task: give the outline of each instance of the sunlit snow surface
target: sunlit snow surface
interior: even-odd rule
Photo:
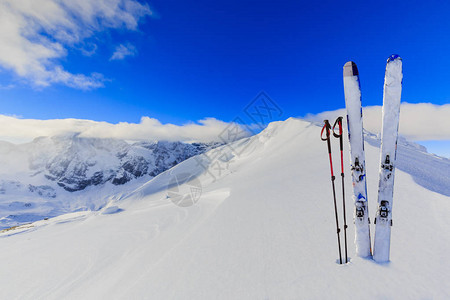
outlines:
[[[114,192],[105,208],[92,212],[78,212],[32,223],[0,233],[0,253],[4,260],[0,274],[0,299],[299,299],[450,299],[448,247],[450,243],[450,198],[442,194],[448,188],[450,179],[444,170],[440,173],[444,178],[420,176],[430,158],[435,169],[448,169],[449,161],[427,154],[423,150],[405,142],[399,150],[399,166],[396,176],[390,263],[380,264],[355,257],[353,227],[350,223],[348,232],[350,264],[338,266],[335,224],[326,145],[319,139],[321,127],[296,119],[290,119],[284,122],[273,123],[261,134],[222,149],[229,159],[220,162],[223,168],[219,174],[214,160],[205,157],[189,159],[154,178],[132,192]],[[183,207],[175,205],[168,196],[167,187],[173,176],[190,174],[202,184],[201,196],[194,205]],[[375,139],[366,138],[366,153],[369,211],[375,212],[378,181],[379,150]],[[351,186],[347,142],[345,145],[347,219],[351,219]],[[337,139],[333,144],[335,165],[339,162]],[[427,185],[435,186],[435,192],[426,189]],[[426,183],[416,184],[423,177]],[[337,179],[337,190],[341,188]]]

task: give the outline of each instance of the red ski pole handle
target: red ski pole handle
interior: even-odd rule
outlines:
[[[325,123],[321,131],[321,140],[323,141],[327,141],[328,147],[328,151],[331,155],[330,134],[331,136],[330,130],[331,132],[331,126],[328,120],[324,120],[324,124]],[[324,139],[324,132],[326,129],[326,136]]]
[[[331,174],[332,181],[334,181],[335,178],[333,170],[332,158],[331,151],[331,143],[330,138],[331,132],[330,134],[331,128],[331,126],[328,120],[324,120],[324,125],[321,132],[321,140],[327,142],[328,151],[330,164]],[[326,129],[326,137],[324,138],[323,134]]]

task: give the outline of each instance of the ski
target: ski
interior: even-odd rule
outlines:
[[[350,146],[350,157],[353,188],[354,214],[355,234],[356,254],[361,257],[370,257],[371,253],[370,222],[368,214],[368,204],[366,182],[366,175],[363,130],[360,83],[358,70],[355,62],[349,61],[344,65],[343,72],[343,76],[345,100],[347,111],[347,116],[348,134]]]
[[[383,98],[381,148],[378,199],[378,208],[376,213],[375,222],[374,260],[378,262],[389,262],[391,229],[392,223],[392,213],[394,178],[396,158],[399,118],[402,84],[402,59],[397,55],[392,55],[387,61],[386,67]]]

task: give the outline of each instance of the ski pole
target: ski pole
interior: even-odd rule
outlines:
[[[340,264],[342,264],[341,246],[340,241],[340,230],[338,220],[337,206],[336,201],[335,186],[334,182],[335,178],[333,171],[332,159],[331,150],[330,135],[330,131],[331,127],[328,120],[324,120],[325,124],[322,129],[321,134],[321,140],[323,141],[327,141],[330,165],[331,173],[331,178],[333,195],[334,203],[335,214],[337,233],[338,245]],[[326,138],[323,137],[323,133],[325,129],[326,131]]]
[[[347,228],[346,217],[345,196],[344,183],[344,177],[343,156],[343,132],[342,121],[343,117],[339,116],[336,120],[334,124],[332,129],[334,137],[339,138],[340,142],[341,167],[342,188],[343,200],[344,229],[344,233],[345,255],[345,262],[348,263],[347,246],[347,237],[346,232]],[[339,128],[339,133],[337,134],[336,135],[335,128],[337,124]]]

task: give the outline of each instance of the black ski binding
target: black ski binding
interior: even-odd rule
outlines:
[[[358,182],[362,180],[364,177],[363,170],[364,172],[363,167],[359,162],[359,158],[357,156],[355,159],[354,165],[351,166],[351,167],[352,172],[353,170],[360,173],[357,180]]]
[[[393,165],[391,164],[390,157],[389,155],[386,155],[386,158],[384,163],[382,163],[381,167],[385,170],[387,170],[391,172],[392,172],[393,168]]]
[[[389,211],[387,205],[388,205],[388,201],[381,201],[380,207],[379,210],[379,214],[381,218],[386,218],[388,217],[388,213]]]
[[[363,170],[363,169],[359,162],[359,158],[357,156],[355,159],[354,166],[351,166],[351,170],[354,170],[358,172],[362,172]]]
[[[356,211],[356,216],[357,218],[361,218],[361,220],[364,216],[365,208],[364,202],[362,201],[358,201],[355,203]]]
[[[388,216],[390,211],[389,208],[389,202],[385,200],[382,200],[378,209],[378,215],[381,222],[386,223],[388,220]],[[390,224],[392,227],[392,221],[391,219]],[[376,223],[377,217],[376,219],[375,217],[375,225]]]

